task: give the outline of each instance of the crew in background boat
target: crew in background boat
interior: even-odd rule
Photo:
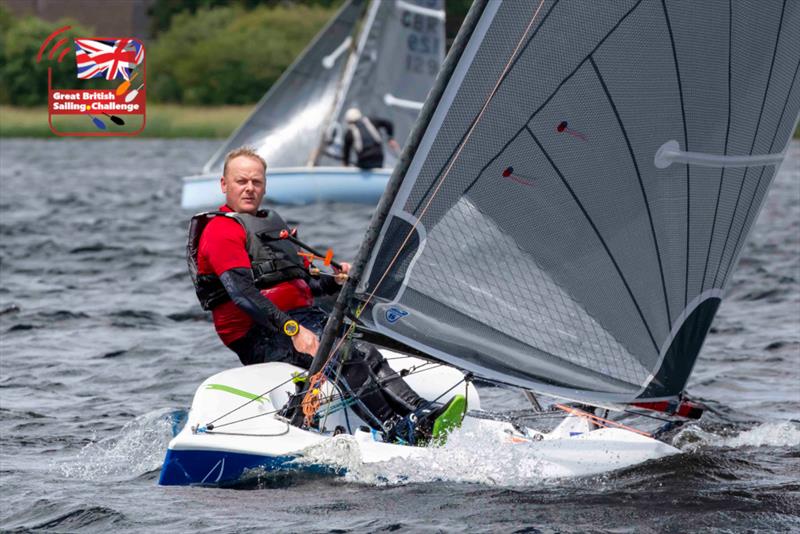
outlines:
[[[328,315],[314,304],[314,296],[336,294],[346,279],[351,265],[341,262],[341,271],[331,276],[311,277],[298,248],[292,241],[279,237],[288,227],[275,210],[259,210],[266,188],[266,162],[251,148],[240,148],[227,153],[220,183],[227,202],[216,211],[195,215],[190,226],[187,259],[197,295],[204,309],[211,310],[216,330],[223,343],[237,354],[244,365],[268,362],[284,362],[309,369]],[[441,417],[439,428],[446,421],[456,420],[460,424],[459,410],[463,411],[464,398],[458,396],[437,410],[433,410],[393,370],[375,347],[365,342],[355,341],[339,375],[361,402],[353,405],[354,411],[364,420],[382,428],[387,440],[399,438],[413,442],[418,439],[429,439],[436,420]]]
[[[349,108],[345,114],[345,120],[347,124],[347,131],[344,137],[343,154],[342,154],[344,166],[349,166],[351,149],[355,150],[356,156],[356,165],[363,169],[382,168],[384,159],[383,148],[383,139],[379,130],[384,129],[388,137],[387,143],[398,155],[401,147],[393,137],[394,127],[390,121],[373,117],[365,117],[358,108]]]

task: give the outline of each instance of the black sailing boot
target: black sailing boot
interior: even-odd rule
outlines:
[[[381,389],[383,394],[398,414],[407,415],[426,405],[427,401],[419,396],[391,366],[374,346],[368,343],[358,342],[354,347],[356,352],[360,354],[371,370]]]

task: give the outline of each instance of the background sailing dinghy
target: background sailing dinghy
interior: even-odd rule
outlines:
[[[184,178],[181,204],[184,209],[214,208],[225,202],[219,187],[225,156],[231,149],[246,145],[254,146],[269,164],[267,199],[280,203],[303,204],[319,201],[336,201],[376,203],[382,194],[397,156],[387,151],[385,164],[388,168],[365,171],[354,167],[343,167],[341,156],[344,133],[344,111],[357,106],[365,115],[381,117],[394,122],[395,137],[401,144],[408,136],[442,63],[445,45],[443,0],[374,0],[367,6],[365,0],[348,0],[335,16],[259,102],[251,116],[242,124],[208,161],[200,175]],[[364,23],[356,44],[353,36],[361,19]]]
[[[372,432],[359,432],[353,415],[326,377],[336,367],[337,339],[353,335],[443,362],[487,380],[582,403],[583,408],[556,404],[570,415],[548,434],[515,422],[487,421],[474,392],[469,388],[470,412],[461,431],[491,437],[491,452],[514,446],[538,461],[542,476],[573,476],[620,468],[680,451],[653,438],[698,414],[685,402],[684,389],[746,239],[799,120],[800,4],[788,1],[751,4],[736,2],[497,2],[475,1],[383,196],[347,283],[341,292],[308,375],[314,387],[292,398],[303,407],[289,420],[275,416],[295,370],[274,363],[227,371],[208,381],[196,394],[188,426],[170,443],[161,483],[223,483],[233,481],[253,466],[265,469],[345,469],[350,465],[334,453],[345,446],[367,464],[400,457],[410,461],[433,450],[376,442]],[[414,373],[408,379],[427,398],[440,400],[468,386],[470,376],[441,366],[436,374]],[[593,407],[650,415],[661,426],[645,433],[592,413]],[[256,393],[247,405],[234,404],[227,387]]]

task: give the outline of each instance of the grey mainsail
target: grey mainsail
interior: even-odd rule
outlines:
[[[402,143],[410,132],[444,59],[445,33],[444,0],[384,0],[371,2],[359,42],[354,63],[343,88],[327,136],[325,148],[317,162],[320,165],[337,165],[341,163],[343,140],[346,126],[343,117],[346,110],[352,107],[358,108],[366,115],[385,119],[393,122],[395,138]],[[387,153],[386,166],[392,167],[397,157]]]
[[[231,136],[210,159],[204,168],[205,173],[221,172],[225,156],[231,149],[244,145],[254,146],[271,167],[288,167],[305,166],[318,145],[329,120],[345,65],[350,54],[353,33],[364,6],[364,0],[347,0],[337,14],[264,96],[248,119]]]
[[[489,379],[564,397],[596,403],[673,398],[683,391],[733,269],[797,123],[800,106],[800,4],[788,1],[687,3],[668,1],[573,2],[545,0],[533,2],[475,1],[379,207],[354,270],[355,300],[341,296],[362,327]]]

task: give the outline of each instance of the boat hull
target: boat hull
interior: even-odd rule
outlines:
[[[202,485],[225,486],[270,473],[296,471],[340,475],[353,468],[372,467],[401,458],[424,466],[426,462],[440,463],[442,450],[436,447],[418,447],[381,442],[379,433],[364,429],[365,423],[346,405],[333,406],[329,414],[323,414],[321,428],[308,430],[292,426],[274,414],[296,389],[292,379],[301,369],[283,363],[268,363],[227,370],[210,377],[197,390],[185,426],[170,442],[159,481],[163,485]],[[507,422],[471,418],[467,416],[461,430],[465,447],[455,456],[475,454],[475,462],[491,462],[494,452],[511,447],[535,459],[541,478],[582,476],[615,470],[680,452],[673,447],[645,436],[615,428],[593,429],[585,418],[567,417],[552,431],[545,433],[532,429],[521,429]],[[383,354],[396,371],[410,370],[406,380],[424,399],[446,401],[455,394],[466,394],[470,410],[480,410],[480,400],[474,386],[462,384],[463,374],[458,370],[383,350]],[[449,440],[447,448],[461,446],[457,435]],[[322,388],[323,398],[333,393],[330,383]]]
[[[392,171],[391,169],[380,169],[364,170],[353,167],[300,167],[296,168],[269,168],[267,174],[266,200],[277,203],[302,205],[318,202],[345,202],[371,204],[376,204],[381,197]],[[203,174],[183,178],[181,208],[191,210],[212,209],[224,204],[225,199],[220,189],[220,176],[216,174]]]

